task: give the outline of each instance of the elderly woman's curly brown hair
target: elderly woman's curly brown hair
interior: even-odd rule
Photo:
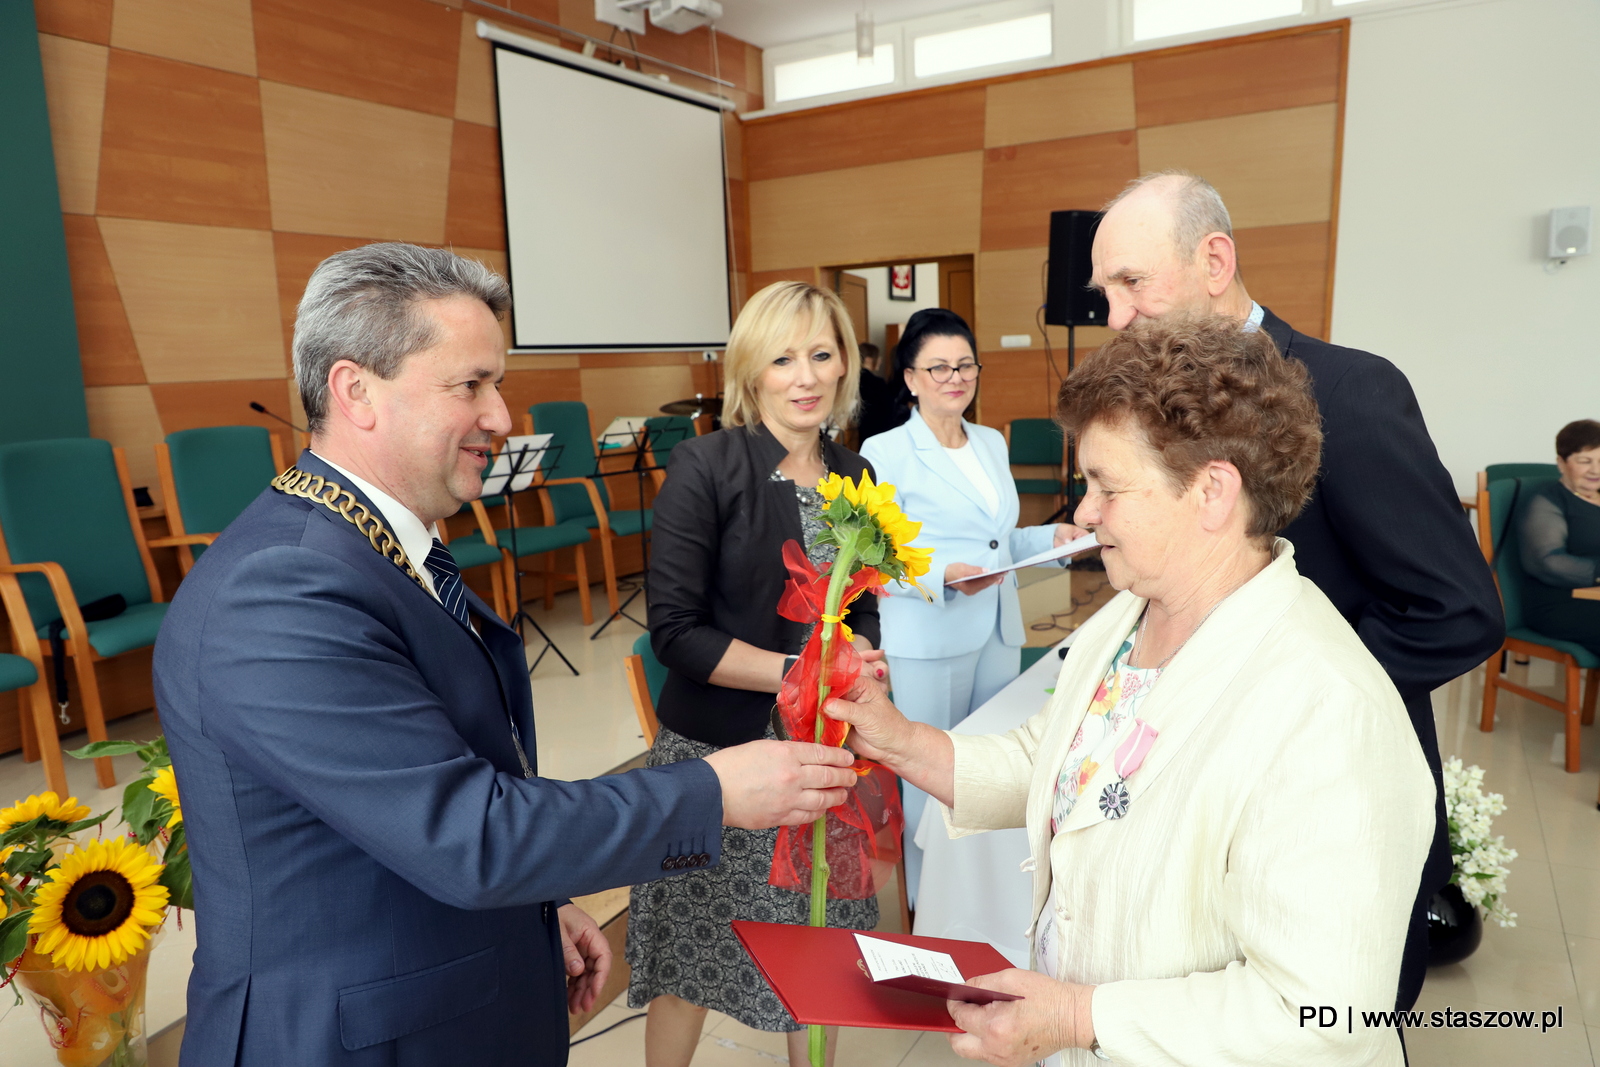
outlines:
[[[1245,331],[1236,320],[1213,317],[1138,324],[1110,339],[1065,380],[1058,396],[1057,420],[1075,437],[1092,424],[1133,419],[1161,460],[1175,494],[1188,489],[1200,468],[1212,461],[1226,461],[1238,469],[1250,508],[1249,537],[1271,538],[1297,516],[1310,497],[1319,467],[1322,437],[1319,414],[1303,363],[1283,358],[1266,331]]]

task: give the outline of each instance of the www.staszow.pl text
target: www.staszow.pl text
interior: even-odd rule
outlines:
[[[1329,1028],[1343,1026],[1350,1032],[1358,1020],[1365,1028],[1390,1028],[1401,1026],[1409,1029],[1440,1028],[1486,1029],[1495,1028],[1518,1029],[1537,1029],[1541,1032],[1561,1028],[1564,1023],[1564,1007],[1551,1010],[1490,1011],[1445,1009],[1428,1011],[1357,1011],[1347,1006],[1342,1011],[1336,1006],[1300,1006],[1300,1027]]]

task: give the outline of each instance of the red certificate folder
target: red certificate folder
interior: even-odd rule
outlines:
[[[852,930],[734,920],[731,927],[785,1007],[798,1023],[961,1033],[950,1017],[943,999],[874,982],[867,973]],[[987,943],[887,933],[869,933],[872,937],[950,954],[964,978],[1010,969],[1014,965]]]

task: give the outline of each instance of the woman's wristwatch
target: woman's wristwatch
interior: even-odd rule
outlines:
[[[788,655],[783,660],[782,675],[785,679],[798,661],[799,655]]]

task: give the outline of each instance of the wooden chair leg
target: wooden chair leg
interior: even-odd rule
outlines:
[[[1566,743],[1565,769],[1569,773],[1577,773],[1581,768],[1580,749],[1580,695],[1582,672],[1575,661],[1569,655],[1566,665],[1565,739]]]
[[[85,713],[86,726],[91,741],[104,741],[109,739],[93,661],[85,657],[75,657],[77,681]],[[111,757],[101,757],[94,760],[97,780],[100,788],[111,788],[117,784]]]
[[[574,546],[576,579],[580,600],[582,622],[586,626],[593,624],[593,614],[590,584],[587,569],[587,561],[584,545]]]
[[[18,702],[19,714],[19,726],[21,737],[21,747],[25,764],[40,761],[41,754],[36,721],[32,713],[31,704],[25,711],[22,698],[19,694]],[[31,700],[31,694],[27,699]]]
[[[1480,731],[1485,732],[1492,732],[1494,728],[1498,689],[1498,682],[1503,653],[1497,652],[1486,662],[1483,701],[1480,723]]]
[[[507,602],[506,589],[503,579],[503,567],[491,563],[490,568],[493,593],[493,607],[503,621],[509,621],[511,615],[507,610]]]
[[[46,682],[42,679],[27,691],[25,696],[19,695],[19,718],[31,724],[39,752],[39,756],[43,761],[47,789],[55,791],[59,797],[66,798],[69,792],[59,737],[56,730],[51,699]]]
[[[1589,668],[1586,672],[1586,682],[1581,721],[1583,725],[1594,725],[1597,707],[1597,695],[1600,695],[1600,668]]]
[[[620,603],[617,586],[617,577],[611,537],[602,531],[599,536],[602,551],[605,585],[610,612],[614,614],[618,612]]]

